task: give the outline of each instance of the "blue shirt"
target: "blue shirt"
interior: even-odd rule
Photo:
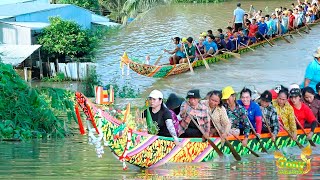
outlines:
[[[247,110],[247,114],[250,121],[255,129],[256,129],[256,124],[255,117],[259,117],[260,115],[262,118],[262,114],[260,108],[258,104],[251,100],[250,103],[250,105],[248,109]],[[237,103],[244,107],[245,107],[241,100],[237,100]]]
[[[185,58],[186,56],[185,55],[181,50],[181,44],[179,44],[176,46],[180,49],[176,52],[176,56],[181,56],[179,57]]]
[[[233,23],[243,23],[243,19],[245,12],[244,10],[239,7],[238,7],[234,10],[235,22]]]
[[[305,74],[305,78],[310,79],[310,83],[309,86],[313,88],[316,92],[316,88],[315,87],[318,82],[320,82],[320,63],[316,58],[311,62],[310,62],[306,70]]]
[[[210,44],[207,40],[206,42],[205,40],[204,45],[206,49],[207,52],[210,48],[211,46],[215,52],[218,50],[217,44],[214,42],[212,41]]]
[[[259,22],[258,25],[258,32],[262,35],[266,34],[268,30],[268,27],[266,23],[263,23]]]

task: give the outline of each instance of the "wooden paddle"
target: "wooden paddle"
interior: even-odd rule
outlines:
[[[198,124],[193,118],[190,114],[188,115],[193,122],[197,127],[202,134],[204,138],[208,140],[209,143],[218,154],[221,158],[222,157],[225,155],[223,153],[211,139],[205,135],[204,131],[202,129]]]
[[[250,121],[251,120],[248,121],[253,132],[253,133],[256,137],[259,142],[261,148],[263,152],[269,153],[268,152],[264,146],[263,147],[263,142],[262,142],[260,137],[259,137],[252,124]]]
[[[229,54],[233,56],[238,59],[242,59],[241,58],[239,53],[235,53],[227,51],[221,51],[224,53]]]
[[[294,28],[295,31],[302,37],[301,33],[297,30],[299,29]]]
[[[165,52],[163,49],[163,52],[158,58],[154,64],[155,65],[157,65],[164,54]],[[166,49],[169,45],[169,44],[164,48]]]
[[[183,47],[186,54],[186,59],[187,57],[189,67],[191,72],[194,73],[194,71],[191,63],[188,55],[185,47]],[[181,45],[184,46],[184,44]]]
[[[253,151],[250,147],[246,146],[243,145],[241,139],[240,141],[239,137],[235,136],[237,135],[232,134],[240,143],[241,141],[242,146],[246,147],[254,156],[259,157],[260,157],[257,153]]]
[[[272,132],[268,122],[262,113],[263,118],[265,122],[265,126],[266,125],[269,132],[272,137]],[[277,144],[276,143],[276,136],[275,139],[273,142],[277,150],[280,150]]]
[[[283,124],[279,121],[280,126],[285,130],[292,140],[296,142],[296,143],[300,149],[304,148],[304,146],[296,140],[294,138],[293,140],[293,135],[285,128]]]
[[[296,124],[297,123],[299,125],[305,135],[307,136],[307,134],[305,130],[295,115]],[[313,146],[316,147],[316,144],[311,140],[313,139],[308,139],[309,143]]]
[[[290,41],[286,39],[283,35],[279,36],[288,43],[292,43]]]
[[[201,56],[203,62],[206,68],[206,69],[210,69],[210,68],[208,64],[204,58],[203,57],[203,56],[195,42],[193,40],[193,44],[197,49],[198,51]]]
[[[229,148],[234,157],[237,161],[240,161],[241,159],[240,155],[239,155],[231,144],[227,139],[224,139],[225,141],[225,143]],[[217,131],[221,139],[223,139],[219,130],[216,125],[210,113],[209,112],[209,116],[211,120],[211,121],[216,128]]]
[[[272,47],[273,47],[273,44],[267,39],[258,31],[258,33],[262,36],[264,40],[266,40],[268,44]]]
[[[255,50],[248,46],[249,45],[243,44],[241,41],[240,44],[241,44],[247,48],[248,48],[253,51],[255,51]]]

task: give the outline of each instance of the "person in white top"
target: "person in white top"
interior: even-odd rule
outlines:
[[[237,7],[234,11],[234,14],[232,22],[233,24],[234,32],[237,32],[240,27],[242,28],[244,22],[244,18],[245,12],[244,10],[239,7],[241,7],[241,3],[237,3]]]

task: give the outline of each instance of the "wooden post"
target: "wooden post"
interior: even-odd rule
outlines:
[[[43,69],[41,56],[40,52],[40,48],[38,49],[39,53],[39,61],[40,75],[40,79],[44,78],[43,77]]]

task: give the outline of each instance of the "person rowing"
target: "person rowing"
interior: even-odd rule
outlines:
[[[208,107],[200,101],[201,98],[199,89],[194,89],[187,92],[186,101],[183,102],[180,109],[180,114],[181,120],[179,128],[179,136],[182,137],[202,137],[202,133],[198,128],[192,121],[191,118],[195,119],[205,134],[204,135],[208,137],[209,136],[210,128],[210,123],[208,117]]]
[[[304,87],[302,91],[302,97],[303,97],[302,101],[311,109],[317,120],[318,121],[320,121],[320,100],[319,100],[315,98],[315,91],[310,87]]]
[[[275,141],[278,133],[279,131],[279,122],[277,112],[275,108],[273,106],[271,102],[272,100],[272,94],[268,91],[267,90],[263,92],[260,97],[260,101],[262,109],[263,119],[263,123],[262,132],[265,133],[270,133],[272,141]]]
[[[144,117],[150,118],[148,117],[151,117],[147,114],[150,114],[153,121],[157,123],[159,130],[157,135],[162,136],[169,137],[173,137],[176,145],[180,145],[178,138],[178,136],[174,127],[174,126],[171,114],[168,108],[165,107],[163,103],[163,94],[158,90],[154,90],[148,95],[149,107],[144,112]],[[147,118],[147,122],[150,121]]]
[[[304,87],[306,87],[308,86],[312,88],[316,91],[316,84],[320,82],[320,47],[318,47],[316,51],[313,55],[314,58],[313,61],[310,62],[306,69],[305,74]]]
[[[196,49],[194,45],[193,44],[193,39],[192,37],[188,37],[186,40],[186,42],[182,42],[181,51],[186,53],[186,58],[184,58],[180,59],[179,63],[187,63],[188,61],[188,57],[190,61],[191,64],[195,59],[196,55]]]
[[[222,89],[222,99],[224,102],[224,106],[226,110],[228,117],[231,122],[231,131],[230,131],[233,135],[238,136],[243,133],[245,137],[242,142],[244,146],[246,146],[248,141],[248,137],[250,132],[250,127],[249,120],[248,118],[246,109],[242,106],[237,103],[236,98],[235,92],[231,86],[228,86]]]
[[[166,52],[170,54],[172,54],[172,55],[169,59],[169,61],[171,65],[178,64],[180,60],[181,59],[185,57],[184,53],[181,50],[180,38],[179,37],[175,37],[174,39],[173,37],[173,41],[176,46],[174,50],[170,51],[166,49],[164,49],[164,52]]]
[[[205,50],[203,57],[205,58],[217,55],[219,53],[217,45],[214,41],[215,37],[211,34],[212,35],[208,35],[208,41],[205,41],[204,44],[205,49],[204,47],[204,51]]]
[[[294,111],[292,107],[288,102],[289,94],[287,89],[281,89],[278,94],[278,95],[277,99],[272,102],[277,112],[279,119],[283,124],[284,126],[296,141],[297,137],[297,128],[294,115]]]

